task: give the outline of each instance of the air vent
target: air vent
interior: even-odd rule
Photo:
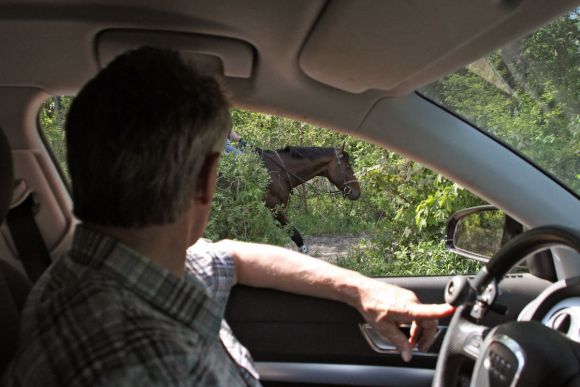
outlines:
[[[573,297],[561,301],[552,307],[542,320],[542,323],[546,326],[559,332],[560,332],[576,342],[580,342],[580,297]]]

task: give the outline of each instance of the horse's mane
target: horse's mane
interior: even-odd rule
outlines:
[[[289,146],[284,147],[286,148],[279,149],[275,151],[281,153],[289,153],[293,158],[310,159],[315,159],[326,156],[335,156],[335,148],[329,147],[309,147]],[[347,152],[343,152],[343,157],[345,161],[349,161],[349,156]]]

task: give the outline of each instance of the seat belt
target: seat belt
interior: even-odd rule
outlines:
[[[7,224],[19,256],[26,272],[30,280],[34,283],[52,262],[50,256],[48,249],[36,223],[34,215],[36,204],[32,194],[29,194],[19,205],[11,209],[6,217]]]

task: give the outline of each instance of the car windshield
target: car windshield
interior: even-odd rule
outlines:
[[[519,40],[515,41],[419,90],[422,95],[466,119],[474,125],[499,139],[549,173],[576,194],[580,194],[580,8],[569,13],[550,24]]]

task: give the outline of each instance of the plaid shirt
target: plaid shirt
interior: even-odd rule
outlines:
[[[6,385],[33,386],[160,385],[185,386],[260,386],[249,353],[235,338],[223,317],[226,303],[234,280],[234,267],[232,258],[224,252],[215,251],[210,244],[202,241],[188,249],[185,278],[181,279],[110,237],[79,225],[76,231],[72,249],[66,256],[54,263],[32,290],[23,313],[18,353],[4,376]]]

